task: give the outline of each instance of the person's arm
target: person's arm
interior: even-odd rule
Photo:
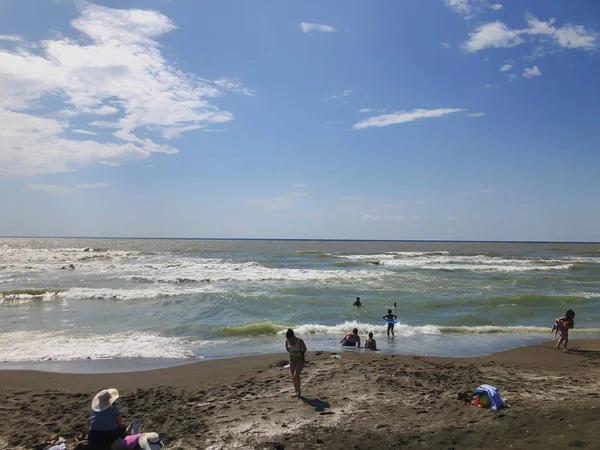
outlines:
[[[393,319],[396,320],[398,316],[397,315],[393,315]]]
[[[357,347],[359,348],[361,347],[361,343],[360,336],[357,336]]]
[[[307,352],[307,348],[303,340],[301,338],[300,340],[300,347],[302,354],[305,354]]]
[[[117,413],[116,420],[117,426],[120,427],[123,425],[123,420],[121,415],[120,414],[119,410],[117,408]]]
[[[291,353],[289,349],[289,345],[287,340],[286,338],[285,345],[286,351],[289,353]]]

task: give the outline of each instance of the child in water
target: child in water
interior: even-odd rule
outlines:
[[[369,331],[368,338],[365,343],[365,349],[369,350],[376,351],[378,350],[376,345],[376,341],[377,340],[373,339],[373,333]]]
[[[568,336],[568,330],[574,328],[574,319],[575,315],[574,311],[570,309],[566,312],[565,316],[555,319],[555,325],[557,329],[561,336],[556,346],[557,349],[560,348],[561,342],[562,344],[564,340],[564,351],[567,352]]]
[[[384,316],[383,315],[383,319],[396,320],[397,316],[393,314],[391,309],[388,309],[388,314]],[[387,334],[389,336],[391,331],[392,336],[394,336],[394,324],[389,322],[388,321]]]

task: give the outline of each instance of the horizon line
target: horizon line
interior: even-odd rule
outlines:
[[[145,240],[185,240],[238,241],[303,241],[308,242],[312,241],[327,242],[390,242],[423,243],[511,243],[534,244],[600,244],[600,241],[543,241],[521,240],[454,240],[434,239],[430,240],[424,239],[339,239],[305,238],[241,238],[237,237],[231,238],[214,238],[204,237],[200,238],[186,237],[136,237],[118,236],[114,237],[98,236],[7,236],[1,235],[0,239],[108,239]]]

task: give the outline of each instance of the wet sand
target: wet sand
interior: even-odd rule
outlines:
[[[382,355],[362,352],[352,353],[340,352],[342,360],[333,360],[329,352],[318,354],[310,348],[303,376],[303,399],[292,398],[292,384],[288,370],[280,368],[286,361],[286,355],[269,355],[207,361],[165,369],[121,374],[78,375],[27,371],[0,371],[0,448],[34,448],[52,434],[64,436],[69,444],[89,427],[90,406],[93,395],[102,388],[113,387],[120,391],[119,406],[125,421],[141,420],[143,431],[158,431],[168,448],[203,449],[335,449],[433,448],[440,449],[483,448],[490,449],[561,448],[597,448],[600,430],[600,341],[572,340],[570,353],[554,350],[552,342],[482,357],[465,359]],[[456,399],[459,392],[471,391],[484,382],[496,386],[511,407],[496,412],[464,404]]]

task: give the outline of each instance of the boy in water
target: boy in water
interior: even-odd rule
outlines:
[[[379,350],[377,348],[375,339],[373,339],[373,333],[369,331],[368,338],[365,343],[365,349],[375,351]]]
[[[353,306],[359,308],[362,306],[360,299],[360,297],[357,297],[355,302],[353,302]]]
[[[393,308],[396,309],[397,309],[397,302],[395,301],[393,305]]]
[[[391,309],[388,309],[388,314],[384,316],[383,315],[383,319],[396,320],[397,316],[393,314]],[[389,322],[388,321],[387,334],[389,336],[391,331],[392,336],[394,336],[394,324]]]
[[[575,315],[574,311],[570,309],[566,312],[565,316],[556,319],[555,323],[561,336],[556,346],[557,350],[561,344],[564,340],[564,352],[568,351],[567,347],[568,341],[568,330],[574,328],[574,319]]]

